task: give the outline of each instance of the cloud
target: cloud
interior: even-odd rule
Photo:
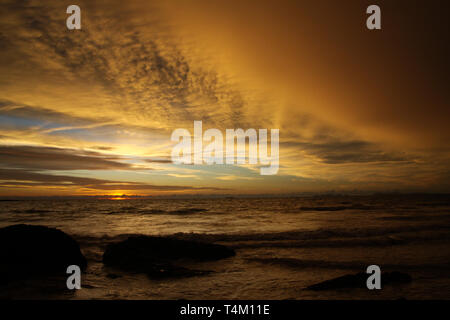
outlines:
[[[357,1],[342,3],[308,3],[261,0],[257,6],[245,2],[233,3],[226,1],[157,1],[81,0],[77,3],[82,8],[82,31],[68,31],[65,25],[67,3],[59,1],[23,1],[3,0],[0,6],[0,166],[4,170],[20,169],[27,174],[41,174],[55,184],[49,170],[67,171],[84,170],[89,179],[108,176],[142,179],[143,172],[153,166],[164,169],[155,174],[155,169],[144,177],[165,185],[167,176],[188,178],[192,174],[218,187],[238,179],[235,185],[245,191],[244,183],[259,188],[282,190],[290,176],[298,175],[339,184],[343,181],[391,185],[393,180],[407,184],[413,175],[425,184],[448,170],[448,100],[446,59],[448,51],[439,20],[432,14],[423,18],[430,23],[418,24],[400,9],[405,5],[411,8],[412,17],[417,17],[424,5],[411,6],[403,0],[382,6],[401,22],[394,29],[387,18],[385,32],[368,34],[360,20],[365,11]],[[203,120],[203,129],[216,128],[280,128],[280,180],[253,177],[253,168],[192,166],[196,173],[170,164],[171,132],[178,127],[192,131],[193,120]],[[90,183],[105,188],[120,188],[120,183],[98,181]],[[303,180],[291,188],[307,188],[312,182]],[[140,182],[128,188],[146,188]],[[78,185],[90,182],[69,180]]]
[[[112,119],[108,118],[98,117],[94,122],[94,119],[87,117],[77,117],[54,110],[39,106],[24,104],[24,103],[1,99],[0,102],[0,114],[10,116],[27,119],[33,119],[37,121],[42,121],[60,124],[69,124],[75,126],[82,126],[91,125],[95,123],[107,122],[111,122]]]
[[[194,2],[180,1],[165,1],[168,13],[186,34],[196,35],[203,46],[215,48],[218,55],[222,54],[231,57],[223,67],[238,70],[239,74],[264,83],[264,88],[275,96],[281,95],[280,104],[273,115],[276,119],[291,119],[292,126],[298,121],[297,115],[300,111],[309,112],[341,129],[350,129],[356,134],[389,146],[413,148],[417,147],[448,146],[450,139],[450,130],[448,125],[450,93],[448,89],[450,66],[447,62],[450,51],[448,44],[448,21],[446,15],[449,9],[448,1],[432,0],[427,2],[416,0],[381,1],[380,5],[387,18],[383,20],[382,32],[369,33],[364,22],[367,5],[356,0],[342,2],[322,1],[260,0],[257,7],[250,1],[233,2],[224,0],[211,1],[199,0]]]
[[[151,163],[170,164],[172,163],[172,160],[168,158],[166,159],[145,159],[146,162]]]
[[[179,178],[189,178],[198,179],[200,178],[196,175],[182,174],[172,173],[168,173],[167,176],[169,176]]]
[[[110,151],[114,150],[114,147],[102,146],[93,146],[90,148],[103,151]]]
[[[53,105],[45,107],[78,117],[94,118],[101,117],[120,119],[123,124],[171,127],[201,119],[206,120],[212,125],[227,123],[244,123],[245,99],[240,91],[232,87],[224,77],[220,77],[212,65],[205,61],[197,63],[188,48],[182,47],[170,33],[170,27],[159,21],[161,13],[157,5],[143,5],[138,9],[117,0],[99,7],[90,1],[81,1],[83,28],[78,32],[69,32],[61,22],[66,18],[64,3],[52,2],[15,5],[12,1],[4,3],[4,9],[11,12],[7,21],[0,25],[4,39],[9,45],[3,54],[8,65],[0,64],[0,68],[5,71],[3,81],[11,85],[17,75],[22,85],[28,85],[23,81],[29,71],[19,65],[24,61],[50,83],[63,82],[72,84],[72,92],[60,87],[53,93],[80,102],[77,109]],[[86,84],[97,90],[96,99],[80,92],[87,89]],[[11,66],[18,65],[13,77]],[[93,110],[89,103],[95,104],[96,112],[92,114]],[[42,88],[44,84],[36,82],[37,87]],[[52,117],[51,110],[45,117]]]
[[[13,169],[0,169],[0,188],[10,188],[14,187],[21,188],[53,187],[82,189],[97,190],[117,190],[130,191],[134,190],[149,191],[171,191],[196,190],[200,191],[205,190],[226,190],[221,188],[209,187],[179,186],[161,185],[155,185],[144,183],[138,183],[99,179],[93,178],[79,177],[63,175],[55,175],[38,173],[25,170]]]
[[[409,162],[415,159],[399,152],[395,153],[382,151],[378,149],[376,144],[358,140],[352,141],[332,141],[320,143],[308,142],[287,142],[282,144],[283,146],[290,147],[295,147],[299,152],[303,152],[308,155],[313,156],[323,162],[329,164],[356,163],[387,162]]]
[[[220,176],[215,179],[227,181],[242,180],[261,180],[264,178],[262,177],[255,177],[245,176],[227,175],[223,175],[225,176]]]
[[[124,158],[115,156],[105,155],[97,152],[46,147],[22,146],[0,146],[0,166],[5,168],[20,168],[30,170],[114,170],[126,170],[133,169],[132,165],[124,162],[119,162],[119,160],[125,160]]]

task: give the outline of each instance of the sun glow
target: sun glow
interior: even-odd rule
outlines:
[[[112,195],[111,193],[107,199],[112,200],[125,200],[130,199],[126,194],[120,193],[113,193]]]

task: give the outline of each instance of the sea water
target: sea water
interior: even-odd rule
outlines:
[[[88,269],[82,276],[82,289],[69,293],[50,295],[18,288],[2,294],[14,298],[101,299],[398,299],[448,299],[450,295],[450,197],[443,195],[394,195],[342,196],[328,196],[249,198],[207,198],[177,199],[154,198],[121,200],[97,199],[61,199],[0,201],[0,227],[22,223],[55,227],[75,237],[88,260]],[[186,266],[214,272],[207,275],[178,279],[153,280],[142,274],[131,274],[105,267],[102,263],[102,255],[107,244],[125,239],[130,234],[158,235],[218,243],[234,248],[237,254],[232,258]],[[305,289],[309,285],[345,274],[363,272],[372,264],[379,265],[382,271],[399,271],[408,273],[414,278],[410,284],[384,287],[380,290],[348,289],[315,292]]]

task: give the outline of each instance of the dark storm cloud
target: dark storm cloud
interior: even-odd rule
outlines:
[[[379,150],[375,144],[363,141],[330,141],[328,142],[319,143],[303,142],[288,142],[280,144],[283,146],[290,147],[295,147],[300,152],[304,152],[317,158],[321,161],[328,164],[359,163],[384,162],[400,162],[402,163],[414,161],[414,158],[405,155],[401,153],[386,152]]]
[[[176,1],[171,7],[178,19],[185,21],[186,26],[195,25],[195,31],[209,33],[211,41],[224,50],[232,50],[233,56],[267,82],[270,88],[279,86],[303,109],[330,120],[343,128],[350,127],[357,133],[363,133],[384,143],[411,142],[408,147],[414,146],[448,145],[450,141],[450,130],[448,125],[450,96],[449,84],[450,68],[448,61],[450,54],[449,38],[450,22],[448,18],[450,2],[439,0],[424,1],[420,0],[351,0],[343,1],[321,0],[300,1],[282,0],[260,0],[256,6],[252,1],[200,0],[192,2]],[[372,32],[366,28],[366,8],[372,4],[380,5],[382,15],[382,30]],[[285,117],[292,118],[292,110],[287,110]]]

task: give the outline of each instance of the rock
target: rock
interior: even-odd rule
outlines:
[[[37,226],[20,224],[6,227],[0,229],[0,273],[3,280],[8,279],[8,282],[17,279],[47,275],[65,275],[68,265],[77,265],[83,270],[87,267],[86,259],[81,252],[78,244],[75,240],[65,233],[57,229],[43,226]]]
[[[362,272],[357,274],[347,275],[341,276],[336,278],[324,281],[307,287],[308,290],[330,290],[346,288],[367,288],[366,282],[368,277],[371,275]],[[395,271],[393,272],[386,272],[381,274],[381,282],[382,286],[386,285],[408,283],[412,281],[412,277],[408,274],[400,272]]]
[[[153,262],[168,261],[172,261],[180,259],[189,259],[197,261],[206,261],[223,259],[235,255],[234,250],[224,246],[210,243],[206,243],[187,240],[180,240],[172,238],[145,236],[133,236],[123,241],[108,245],[103,256],[103,261],[107,264],[125,264],[150,261]]]
[[[190,270],[178,265],[183,261],[205,261],[216,260],[236,255],[234,250],[224,246],[215,244],[198,242],[187,240],[180,240],[171,238],[147,236],[133,236],[123,241],[108,245],[103,256],[104,265],[118,268],[125,271],[144,273],[153,278],[178,277],[201,275],[209,273],[209,271]]]

